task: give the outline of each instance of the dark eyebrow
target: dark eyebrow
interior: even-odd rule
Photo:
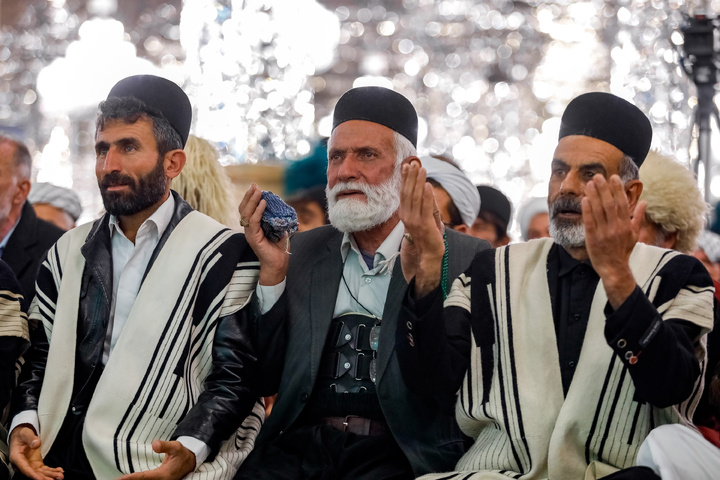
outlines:
[[[568,166],[564,161],[556,158],[554,158],[551,163],[551,166],[554,167],[562,167],[567,168]]]
[[[596,162],[597,163],[591,163],[583,165],[582,165],[578,168],[582,171],[599,171],[603,173],[604,174],[606,173],[606,169],[604,165]]]
[[[105,149],[109,148],[109,143],[104,141],[97,141],[95,145],[95,151],[98,152],[103,149]]]
[[[111,143],[114,145],[119,146],[132,145],[139,146],[140,144],[139,140],[135,137],[125,137],[116,140]],[[95,146],[96,153],[101,149],[106,149],[110,147],[110,143],[105,141],[98,141]]]

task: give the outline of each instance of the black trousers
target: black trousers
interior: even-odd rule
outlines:
[[[339,431],[328,425],[301,426],[286,432],[273,441],[253,450],[235,475],[235,480],[365,480],[403,480],[415,478],[410,464],[390,433],[382,436],[367,436]]]
[[[82,433],[85,417],[84,413],[77,415],[68,412],[65,418],[57,437],[47,455],[43,458],[45,465],[52,467],[62,467],[64,471],[64,478],[68,480],[94,480],[95,476],[87,459],[82,442]],[[24,480],[29,478],[17,471],[13,477],[13,480]]]

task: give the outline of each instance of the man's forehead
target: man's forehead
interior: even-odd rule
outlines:
[[[350,120],[338,125],[333,131],[328,142],[328,148],[338,147],[341,144],[349,144],[342,147],[348,147],[357,146],[370,143],[381,144],[393,141],[394,135],[394,131],[386,126],[373,122],[362,120]]]
[[[581,135],[570,135],[560,139],[554,153],[553,160],[559,160],[568,163],[579,164],[600,162],[604,164],[618,164],[624,156],[623,152],[613,145],[597,138]]]
[[[112,138],[135,137],[145,135],[152,135],[152,129],[153,125],[151,120],[145,117],[141,117],[136,121],[131,123],[127,122],[123,119],[111,119],[105,122],[102,129],[98,129],[97,133],[96,140],[108,140]]]

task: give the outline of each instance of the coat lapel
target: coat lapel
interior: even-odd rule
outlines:
[[[395,336],[400,307],[408,285],[403,277],[399,256],[393,268],[392,276],[388,290],[382,318],[382,324],[378,352],[378,383],[382,377],[388,364],[390,358],[395,347]]]
[[[343,265],[340,253],[340,245],[342,238],[342,234],[334,236],[327,244],[323,255],[312,265],[309,292],[310,318],[311,352],[311,360],[312,384],[315,383],[319,369],[321,357],[334,312]]]

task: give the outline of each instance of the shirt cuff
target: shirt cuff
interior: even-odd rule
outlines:
[[[272,286],[268,286],[258,285],[256,291],[260,313],[264,315],[266,313],[272,308],[285,290],[286,283],[286,279],[283,279],[279,284]]]
[[[209,456],[210,450],[209,446],[200,440],[190,436],[180,436],[176,440],[189,450],[194,453],[196,462],[194,470],[196,470],[207,458]]]
[[[39,420],[38,415],[36,410],[26,410],[20,412],[14,416],[8,431],[8,445],[9,443],[9,438],[13,430],[18,426],[24,424],[28,424],[32,426],[35,430],[36,435],[39,435]]]

